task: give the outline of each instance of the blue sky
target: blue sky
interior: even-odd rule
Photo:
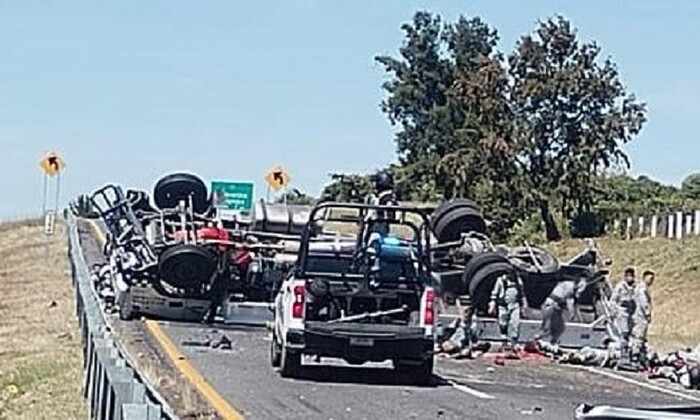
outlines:
[[[678,184],[685,175],[698,168],[700,107],[700,24],[700,1],[460,1],[428,2],[399,0],[377,1],[364,0],[344,1],[301,0],[240,2],[226,1],[26,1],[0,1],[0,165],[1,219],[39,213],[42,181],[37,162],[48,150],[58,150],[67,160],[63,191],[65,199],[112,182],[149,189],[161,174],[175,170],[190,170],[207,179],[254,180],[263,196],[263,176],[273,165],[282,164],[289,170],[295,187],[317,194],[333,171],[372,171],[394,160],[393,130],[379,108],[384,74],[372,58],[379,53],[395,54],[403,39],[399,27],[418,9],[436,12],[451,22],[460,14],[480,16],[500,30],[502,50],[510,51],[519,35],[532,31],[538,19],[560,13],[572,20],[584,39],[596,39],[618,64],[625,84],[649,105],[649,121],[642,134],[628,148],[635,173],[645,173],[666,182]]]

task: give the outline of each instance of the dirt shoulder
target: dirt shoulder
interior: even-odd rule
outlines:
[[[42,221],[33,220],[22,222],[14,222],[0,225],[0,418],[53,419],[79,419],[89,417],[82,393],[83,369],[82,349],[75,311],[75,301],[70,268],[67,256],[67,239],[65,226],[60,223],[47,248]]]

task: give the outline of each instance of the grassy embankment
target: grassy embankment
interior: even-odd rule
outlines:
[[[82,352],[75,311],[74,293],[71,282],[71,273],[67,253],[67,243],[63,225],[59,225],[47,249],[41,220],[27,221],[0,224],[0,418],[53,419],[75,419],[88,418],[87,409],[82,396]]]
[[[625,266],[631,265],[636,267],[639,275],[647,268],[656,271],[656,281],[651,290],[654,312],[649,338],[652,345],[659,350],[670,350],[679,347],[694,347],[700,344],[700,238],[689,238],[678,241],[659,238],[634,239],[629,241],[611,238],[603,238],[596,240],[605,257],[613,259],[613,265],[611,269],[611,279],[613,283],[618,281]],[[563,261],[583,250],[584,242],[580,240],[569,240],[548,245]]]

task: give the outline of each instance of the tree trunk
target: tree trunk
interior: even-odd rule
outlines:
[[[544,221],[546,237],[547,241],[557,241],[561,239],[561,236],[555,220],[550,210],[549,203],[547,200],[541,200],[539,204],[542,220]]]

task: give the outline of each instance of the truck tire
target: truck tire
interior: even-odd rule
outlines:
[[[435,225],[433,232],[439,244],[440,243],[458,241],[463,233],[474,232],[486,234],[486,224],[480,212],[474,208],[468,207],[458,207],[441,217]]]
[[[198,214],[203,214],[207,212],[210,206],[210,202],[207,187],[203,181],[195,175],[186,173],[176,173],[165,176],[157,182],[154,188],[154,201],[157,207],[162,210],[171,209],[176,208],[181,200],[186,200],[191,197],[193,205],[193,211]]]
[[[207,248],[190,244],[179,244],[166,249],[160,256],[158,266],[158,273],[160,280],[175,288],[187,290],[197,290],[209,282],[217,267],[216,255]]]
[[[487,310],[490,296],[496,280],[500,276],[513,271],[513,266],[508,261],[495,261],[482,266],[472,275],[469,285],[469,293],[474,307],[476,311],[483,311]]]
[[[508,259],[502,254],[494,252],[485,252],[487,253],[478,254],[471,258],[466,265],[461,278],[461,282],[462,284],[461,289],[458,294],[463,295],[469,293],[470,285],[475,274],[485,266],[495,263],[509,263]]]
[[[271,364],[273,368],[279,368],[281,365],[282,353],[282,349],[277,339],[277,335],[274,331],[272,335],[270,355],[271,359]]]
[[[288,348],[286,346],[282,346],[281,352],[280,365],[280,373],[282,377],[288,378],[292,378],[298,375],[301,368],[301,353],[292,351]]]
[[[458,198],[452,200],[446,201],[440,204],[435,210],[430,218],[430,228],[434,231],[438,222],[447,214],[458,208],[472,208],[478,210],[477,204],[473,200],[462,198]]]

